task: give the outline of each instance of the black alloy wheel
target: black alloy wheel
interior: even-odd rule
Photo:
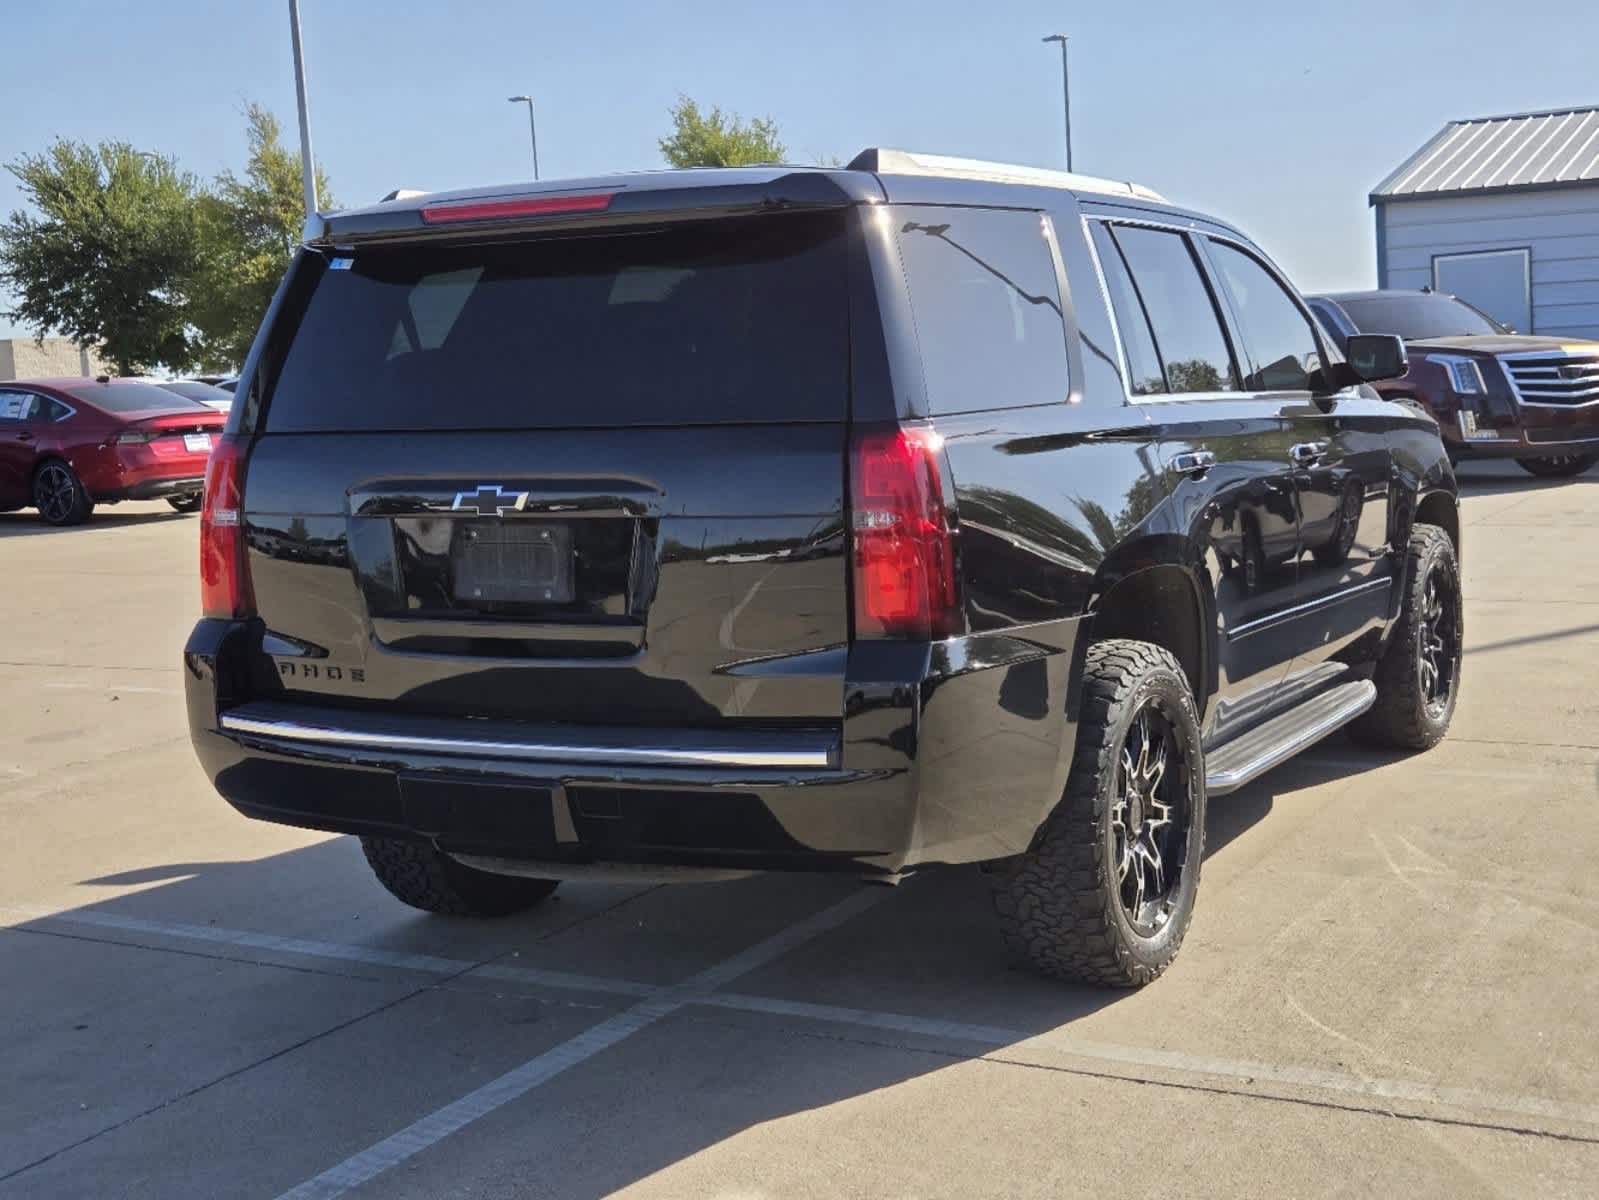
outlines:
[[[1417,657],[1421,694],[1429,716],[1437,720],[1449,707],[1453,698],[1461,660],[1461,648],[1459,638],[1460,623],[1456,609],[1460,591],[1450,583],[1447,564],[1433,563],[1423,585],[1420,627],[1420,645]]]
[[[1190,803],[1190,768],[1170,716],[1162,710],[1160,699],[1151,696],[1135,716],[1122,749],[1110,816],[1111,854],[1118,880],[1118,899],[1127,921],[1140,936],[1156,936],[1172,917],[1184,864],[1192,815]]]
[[[92,505],[80,480],[70,466],[58,460],[49,460],[39,468],[34,477],[34,504],[47,524],[58,526],[77,524],[86,519],[92,510]]]
[[[1205,800],[1204,753],[1198,712],[1185,671],[1167,649],[1135,639],[1109,639],[1090,645],[1086,656],[1073,762],[1063,794],[1025,852],[986,866],[1001,933],[1014,954],[1040,972],[1056,979],[1114,987],[1141,987],[1159,976],[1176,957],[1193,916],[1203,857]]]

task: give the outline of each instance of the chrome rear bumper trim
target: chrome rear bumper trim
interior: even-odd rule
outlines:
[[[350,749],[586,765],[824,769],[834,766],[834,742],[828,735],[801,733],[775,735],[770,744],[742,747],[727,741],[680,742],[672,745],[637,742],[632,744],[544,740],[510,740],[504,736],[479,738],[453,737],[367,728],[352,728],[267,714],[251,715],[246,709],[223,713],[218,722],[223,733],[290,743]]]

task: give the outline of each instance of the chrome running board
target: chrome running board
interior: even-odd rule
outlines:
[[[1370,708],[1376,699],[1376,686],[1369,681],[1353,681],[1331,689],[1229,741],[1206,755],[1206,784],[1208,796],[1223,795],[1236,790],[1340,728]]]

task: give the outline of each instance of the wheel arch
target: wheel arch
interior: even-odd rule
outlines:
[[[1444,529],[1454,548],[1457,561],[1462,560],[1461,530],[1459,516],[1458,498],[1451,492],[1439,489],[1424,494],[1418,501],[1413,523],[1435,525]]]
[[[1183,669],[1202,717],[1215,686],[1214,603],[1207,589],[1188,566],[1175,562],[1154,562],[1109,579],[1094,605],[1080,646],[1084,653],[1088,644],[1118,637],[1148,642],[1168,650]]]

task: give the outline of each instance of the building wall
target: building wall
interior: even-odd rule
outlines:
[[[109,367],[95,352],[82,350],[68,338],[47,338],[40,343],[31,338],[0,339],[0,381],[57,376],[93,376],[109,372]]]
[[[1432,285],[1432,255],[1490,249],[1531,248],[1533,333],[1599,339],[1599,189],[1598,185],[1550,191],[1392,201],[1379,205],[1380,286],[1413,290]]]

